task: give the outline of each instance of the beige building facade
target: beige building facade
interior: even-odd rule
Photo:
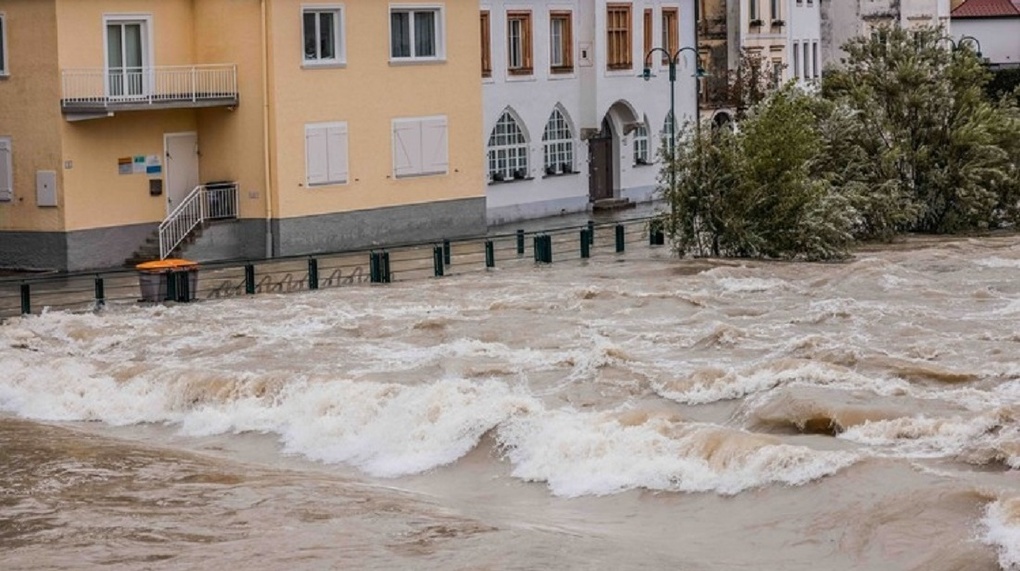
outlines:
[[[0,82],[0,267],[79,270],[117,266],[144,249],[145,242],[188,216],[189,208],[201,213],[201,236],[187,247],[186,257],[202,260],[256,258],[294,255],[476,234],[485,230],[485,213],[481,91],[448,89],[448,85],[478,85],[477,4],[461,0],[391,4],[368,0],[325,2],[283,0],[0,0],[0,28],[4,43]]]

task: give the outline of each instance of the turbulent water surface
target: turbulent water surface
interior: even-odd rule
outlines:
[[[1020,557],[1020,239],[927,240],[859,253],[853,262],[835,265],[675,260],[663,250],[432,280],[161,307],[111,307],[97,314],[48,313],[0,324],[0,569],[283,568],[813,570],[817,569],[1018,570]]]

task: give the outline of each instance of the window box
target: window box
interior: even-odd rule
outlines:
[[[761,19],[753,19],[748,23],[752,27],[761,27],[763,24],[763,20]]]
[[[785,25],[785,21],[781,19],[771,20],[771,25],[774,27],[782,27]]]

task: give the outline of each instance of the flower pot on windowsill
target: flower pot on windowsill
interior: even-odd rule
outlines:
[[[514,177],[513,175],[514,180],[523,180],[525,179],[527,175],[527,171],[524,169],[519,169],[515,171],[514,172]]]
[[[649,165],[649,163],[647,159],[642,158],[638,158],[637,160],[636,158],[635,164],[638,166],[645,166]]]
[[[491,174],[491,178],[492,182],[503,182],[504,180],[504,176],[502,172],[495,172]]]
[[[560,172],[563,174],[569,174],[573,173],[573,165],[569,163],[562,163],[560,167]]]
[[[785,25],[785,21],[781,19],[771,20],[771,26],[774,27],[782,27]]]
[[[557,174],[557,169],[555,165],[549,165],[545,167],[545,174],[548,176],[553,176]]]
[[[759,19],[754,19],[750,20],[749,25],[752,27],[761,27],[763,24],[763,20]]]

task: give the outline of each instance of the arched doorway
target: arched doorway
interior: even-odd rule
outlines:
[[[602,120],[599,133],[589,140],[589,198],[591,202],[609,199],[618,198],[620,193],[620,160],[623,138],[627,134],[636,129],[643,123],[634,109],[627,101],[617,100],[608,110]]]

